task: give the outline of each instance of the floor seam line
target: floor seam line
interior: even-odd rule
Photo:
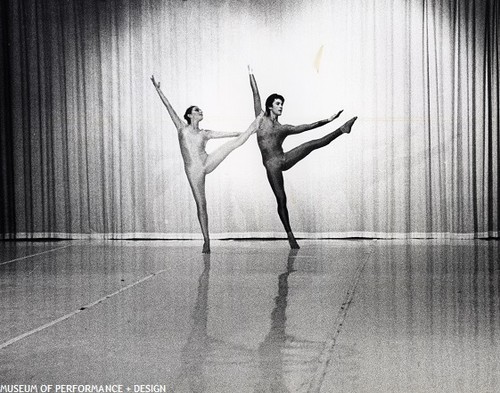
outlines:
[[[45,324],[38,327],[20,335],[0,344],[0,350],[1,350],[23,339],[48,328],[71,317],[91,308],[96,305],[103,302],[112,297],[143,282],[148,280],[162,273],[167,272],[167,269],[162,269],[145,277],[118,290],[110,294],[104,296],[99,299],[81,307],[71,312]]]
[[[0,266],[4,265],[18,261],[41,255],[47,253],[66,248],[72,246],[72,244],[70,244],[65,246],[64,246],[48,250],[34,254],[21,257],[11,260],[0,263]]]
[[[374,245],[363,261],[357,268],[337,315],[335,323],[335,330],[332,337],[327,340],[321,353],[320,353],[318,362],[320,363],[317,370],[309,383],[307,390],[308,393],[315,392],[319,392],[331,360],[336,341],[342,329],[344,323],[347,317],[348,310],[354,298],[354,295],[363,270],[365,266],[374,253],[375,248]]]

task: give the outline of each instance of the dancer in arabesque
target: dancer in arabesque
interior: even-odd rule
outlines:
[[[257,130],[264,113],[259,112],[254,120],[245,132],[222,132],[200,129],[199,124],[203,119],[203,112],[198,106],[189,106],[184,115],[185,122],[181,120],[160,88],[160,84],[152,75],[151,80],[168,112],[177,130],[179,142],[184,163],[185,170],[197,207],[197,214],[204,240],[202,253],[210,253],[210,242],[208,224],[207,205],[205,191],[205,176],[210,173],[234,150],[246,142],[251,135]],[[204,150],[209,139],[235,137],[209,154]]]
[[[300,249],[291,228],[287,206],[287,199],[284,187],[283,171],[287,171],[313,151],[327,145],[341,135],[350,133],[353,124],[358,117],[352,118],[339,128],[323,137],[303,143],[287,152],[283,151],[282,145],[287,136],[300,133],[326,125],[339,117],[342,111],[324,120],[320,120],[310,124],[305,124],[296,126],[279,124],[278,118],[282,113],[284,101],[284,97],[276,93],[270,95],[265,101],[265,114],[258,127],[257,134],[258,145],[262,156],[263,164],[266,169],[268,180],[277,201],[278,214],[285,229],[291,249]],[[256,81],[252,69],[248,66],[251,89],[253,94],[254,110],[256,115],[262,111],[260,96]]]

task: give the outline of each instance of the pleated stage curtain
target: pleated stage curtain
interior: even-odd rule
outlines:
[[[342,116],[327,126],[287,138],[284,150],[326,134],[353,116],[359,116],[350,135],[344,135],[304,159],[284,175],[292,227],[299,237],[498,237],[499,98],[499,1],[490,0],[418,0],[351,1],[329,0],[263,1],[149,0],[54,0],[34,1],[8,0],[1,2],[0,137],[0,230],[3,238],[61,237],[66,238],[198,238],[200,233],[194,202],[183,168],[176,131],[149,78],[153,73],[180,116],[189,105],[198,105],[204,110],[203,128],[225,131],[244,131],[253,119],[253,105],[246,64],[252,64],[263,100],[274,91],[286,96],[281,123],[302,124],[326,118],[344,108]],[[270,237],[284,234],[254,135],[206,178],[210,231],[214,237]],[[209,141],[209,152],[224,141]]]

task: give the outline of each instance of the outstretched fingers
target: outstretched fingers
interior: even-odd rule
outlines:
[[[155,77],[154,79],[154,75],[152,75],[151,78],[150,78],[154,86],[159,89],[160,87],[160,82],[156,82]]]
[[[340,110],[336,115],[332,115],[329,119],[328,117],[328,120],[330,122],[336,119],[340,116],[343,111],[344,110]]]

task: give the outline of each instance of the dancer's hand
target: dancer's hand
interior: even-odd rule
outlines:
[[[253,74],[253,70],[251,66],[249,65],[247,65],[249,74]]]
[[[334,120],[340,116],[340,114],[344,111],[343,110],[339,111],[336,115],[333,115],[326,120],[329,122],[330,122]]]
[[[156,81],[153,74],[150,79],[151,79],[152,82],[155,87],[155,88],[159,90],[160,88],[160,82],[156,82]]]

